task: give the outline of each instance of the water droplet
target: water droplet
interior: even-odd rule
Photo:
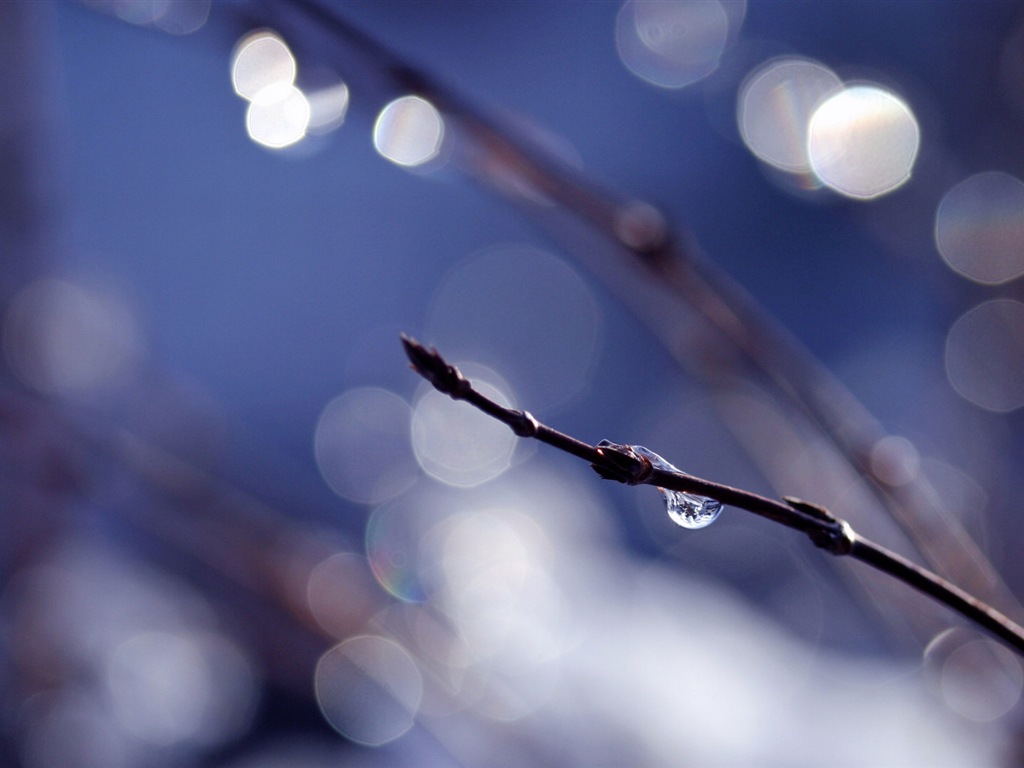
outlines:
[[[695,529],[706,527],[716,520],[722,509],[722,503],[712,498],[658,487],[658,489],[665,500],[667,512],[671,520],[684,528]],[[655,468],[665,471],[682,474],[686,474],[657,454],[642,446],[629,446],[638,455],[648,459]]]

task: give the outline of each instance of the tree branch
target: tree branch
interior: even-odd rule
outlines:
[[[872,447],[887,434],[856,397],[745,291],[703,255],[691,231],[671,227],[663,211],[603,183],[581,169],[574,168],[445,81],[424,70],[348,21],[336,5],[319,0],[292,0],[288,3],[263,3],[264,23],[303,43],[314,58],[329,60],[338,71],[353,73],[353,60],[361,60],[374,73],[361,88],[388,94],[415,92],[433,103],[462,139],[454,165],[466,176],[513,201],[547,231],[566,240],[565,249],[629,309],[680,366],[716,390],[731,379],[756,380],[791,413],[807,419],[851,469],[865,479],[873,497],[905,533],[931,568],[944,570],[1023,617],[1024,611],[993,564],[940,498],[923,472],[896,489],[877,476],[870,460]],[[597,247],[581,244],[580,231],[561,232],[562,225],[585,224],[583,232],[598,233]],[[536,206],[534,197],[508,193],[523,187],[531,188],[556,207]],[[692,310],[700,322],[677,324],[666,313]],[[651,278],[666,300],[655,300],[643,277]],[[310,40],[308,21],[317,26],[319,43]],[[623,265],[640,266],[643,272],[623,271]],[[742,428],[729,426],[742,442]],[[601,254],[607,249],[612,257],[609,263]],[[695,355],[694,340],[701,346]]]
[[[464,400],[490,416],[506,424],[520,437],[531,437],[587,461],[601,477],[632,485],[645,484],[676,491],[710,497],[726,505],[742,509],[806,534],[816,546],[838,556],[850,556],[920,591],[977,624],[1024,656],[1024,629],[994,608],[932,572],[857,534],[848,523],[835,517],[824,507],[790,497],[778,501],[747,491],[654,466],[649,459],[629,446],[603,442],[595,447],[542,424],[528,412],[504,407],[479,393],[457,368],[446,361],[435,349],[426,347],[404,334],[402,341],[413,368],[439,391],[457,400]]]

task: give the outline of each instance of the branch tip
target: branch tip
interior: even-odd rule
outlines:
[[[464,398],[471,389],[470,384],[456,367],[449,364],[433,347],[427,348],[412,337],[402,333],[401,340],[407,356],[413,369],[439,391],[456,399]]]

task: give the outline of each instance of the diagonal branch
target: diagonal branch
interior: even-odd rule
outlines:
[[[684,228],[673,231],[663,212],[593,178],[590,173],[568,166],[552,153],[440,78],[421,68],[351,22],[339,5],[320,0],[254,1],[221,4],[216,15],[232,42],[243,32],[258,26],[271,26],[291,41],[301,60],[344,72],[348,83],[364,95],[352,105],[372,110],[399,93],[416,93],[435,105],[458,138],[451,164],[466,177],[511,200],[554,237],[646,326],[677,364],[718,392],[731,380],[754,381],[795,420],[806,421],[850,471],[864,479],[880,509],[901,528],[926,563],[966,584],[973,592],[998,601],[1017,616],[1024,616],[1021,606],[997,570],[922,473],[900,488],[888,486],[875,472],[870,460],[873,446],[887,433],[855,397],[737,284],[703,255],[692,234]],[[742,442],[749,437],[734,423],[728,426]],[[671,319],[682,311],[690,320],[681,324]],[[767,477],[778,483],[770,468],[761,466]],[[554,205],[537,205],[537,196]],[[513,191],[531,189],[535,196]]]
[[[730,506],[742,509],[806,534],[816,546],[838,556],[850,556],[924,593],[983,628],[1024,656],[1024,629],[994,608],[934,573],[857,534],[848,523],[835,517],[824,507],[787,497],[779,501],[744,490],[660,468],[630,446],[606,443],[592,446],[543,424],[528,412],[504,407],[479,393],[456,367],[448,363],[435,349],[426,347],[404,334],[402,341],[413,368],[439,391],[457,400],[464,400],[490,416],[506,424],[520,437],[531,437],[587,461],[601,477],[632,485],[647,484],[675,491],[709,497]]]
[[[878,478],[870,463],[871,449],[887,433],[856,397],[734,281],[704,257],[691,232],[673,230],[662,211],[597,181],[585,172],[567,166],[545,148],[518,134],[444,80],[425,71],[347,21],[336,7],[318,0],[292,0],[289,5],[365,55],[397,90],[416,92],[431,101],[463,134],[467,147],[459,165],[463,172],[492,189],[505,190],[510,176],[557,205],[570,221],[580,223],[613,253],[612,265],[602,265],[598,254],[576,245],[567,249],[642,321],[678,364],[714,388],[730,378],[762,378],[794,415],[801,414],[825,437],[844,462],[867,482],[879,504],[905,533],[930,566],[968,581],[973,591],[997,598],[1020,615],[1020,605],[995,568],[955,516],[935,501],[937,497],[925,476],[916,476],[906,487],[892,488]],[[638,266],[667,297],[666,306],[652,299],[652,291],[640,275],[622,285],[622,265]],[[702,320],[700,333],[672,322],[665,313],[681,307],[691,309]],[[513,196],[520,205],[548,228],[558,230],[547,209]],[[699,355],[692,348],[693,338],[701,338]],[[927,524],[938,519],[941,527]]]

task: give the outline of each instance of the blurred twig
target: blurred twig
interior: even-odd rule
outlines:
[[[312,62],[333,64],[340,73],[364,78],[363,91],[389,98],[396,93],[416,93],[432,102],[462,139],[454,160],[465,174],[508,197],[550,229],[560,214],[598,236],[600,245],[592,249],[574,233],[568,249],[636,314],[680,366],[719,392],[738,381],[757,381],[796,418],[806,420],[854,473],[867,481],[880,506],[902,530],[932,568],[962,580],[971,591],[1024,616],[1024,609],[951,509],[945,506],[926,477],[919,475],[900,487],[888,485],[871,464],[871,451],[887,432],[859,401],[743,289],[703,256],[693,236],[684,230],[673,232],[664,214],[649,203],[624,195],[558,159],[550,150],[525,137],[441,80],[415,65],[345,19],[338,7],[315,0],[291,0],[287,3],[255,1],[227,14],[236,24],[272,25]],[[680,310],[694,320],[684,324],[673,321]],[[622,272],[627,265],[640,266],[641,273]],[[613,257],[603,262],[599,250],[612,251]],[[742,437],[743,425],[728,425]],[[538,197],[556,206],[537,205]]]
[[[363,97],[351,105],[371,112],[398,93],[417,93],[432,102],[444,115],[446,124],[459,139],[453,162],[466,175],[511,199],[547,228],[572,222],[599,240],[593,250],[582,236],[567,248],[636,314],[680,366],[719,392],[739,381],[756,382],[787,408],[790,419],[807,421],[851,471],[868,482],[878,505],[900,526],[931,568],[956,577],[972,591],[1020,616],[1024,611],[995,568],[928,481],[919,474],[900,487],[889,486],[872,465],[871,450],[887,433],[851,393],[729,277],[703,256],[693,237],[685,230],[673,232],[664,214],[653,206],[623,194],[559,160],[550,150],[516,132],[505,122],[349,22],[339,6],[316,0],[254,1],[216,5],[211,20],[220,20],[222,33],[236,37],[257,26],[272,26],[288,40],[301,60],[312,65],[328,65],[358,87]],[[694,320],[690,323],[673,322],[681,311]],[[732,423],[727,426],[745,438],[744,425]],[[777,487],[783,483],[762,467]]]
[[[464,400],[508,426],[520,437],[531,437],[585,460],[603,477],[631,485],[646,484],[681,492],[706,496],[731,506],[743,509],[806,534],[816,546],[838,556],[851,556],[926,594],[982,627],[1024,655],[1024,629],[990,606],[934,573],[857,534],[849,524],[835,517],[823,507],[793,498],[778,501],[747,491],[654,466],[649,459],[625,445],[605,444],[593,446],[544,425],[528,412],[503,407],[478,392],[456,367],[451,365],[434,349],[426,348],[411,338],[403,336],[402,341],[413,368],[439,391],[457,400]]]

